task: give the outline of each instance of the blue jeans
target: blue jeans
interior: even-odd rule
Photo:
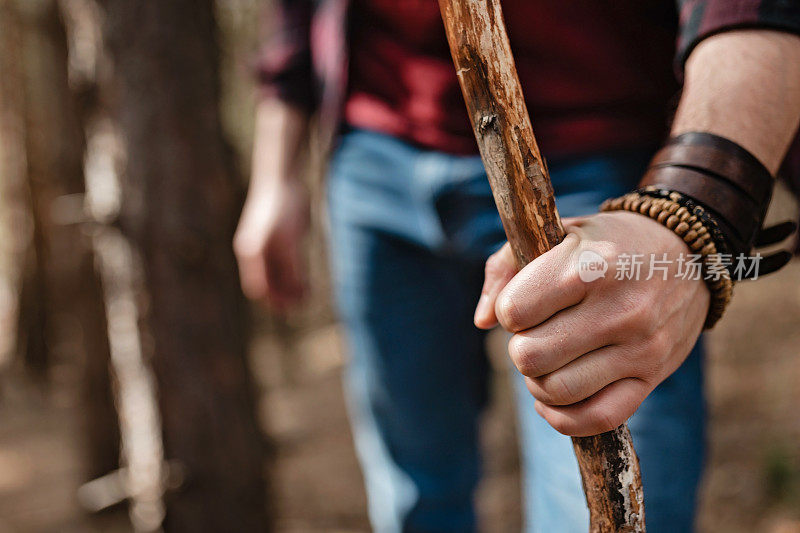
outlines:
[[[478,418],[487,401],[488,365],[484,349],[484,334],[472,325],[472,314],[480,292],[484,261],[505,239],[480,159],[420,150],[391,137],[358,129],[344,135],[331,163],[328,187],[331,259],[337,302],[352,351],[345,382],[355,442],[367,486],[370,519],[376,532],[475,530],[473,495],[480,473]],[[648,397],[630,423],[641,462],[645,491],[648,532],[691,532],[704,451],[704,410],[701,349],[697,346],[686,362]],[[547,532],[587,532],[588,514],[570,441],[539,418],[521,379],[516,379],[528,531]],[[561,215],[572,216],[594,212],[603,199],[629,191],[641,174],[652,151],[639,149],[548,162]]]

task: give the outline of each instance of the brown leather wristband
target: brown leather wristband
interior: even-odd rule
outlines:
[[[766,214],[773,186],[773,178],[760,161],[746,150],[732,141],[713,134],[702,132],[689,132],[671,139],[652,159],[651,165],[640,183],[640,187],[654,186],[659,188],[678,192],[693,199],[713,214],[727,242],[718,242],[718,248],[727,249],[735,255],[747,254],[751,251]]]
[[[702,137],[703,144],[690,144],[698,139],[698,134],[690,133],[675,137],[655,155],[650,163],[651,167],[671,166],[684,167],[712,174],[739,189],[759,205],[769,201],[773,185],[772,177],[764,166],[750,154],[733,143],[717,136]]]
[[[680,192],[692,198],[711,211],[719,218],[725,221],[735,234],[731,244],[734,248],[733,242],[746,245],[750,236],[754,236],[761,225],[763,216],[761,206],[729,184],[699,171],[684,167],[668,166],[650,168],[639,183],[640,187],[655,186],[664,189]]]

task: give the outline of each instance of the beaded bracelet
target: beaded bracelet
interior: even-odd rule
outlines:
[[[623,210],[638,213],[657,221],[681,237],[693,253],[697,253],[702,257],[703,271],[703,278],[710,292],[711,298],[708,312],[704,325],[709,330],[720,319],[732,296],[733,284],[730,273],[721,261],[721,253],[725,251],[725,242],[715,221],[707,214],[703,208],[679,193],[652,187],[647,187],[620,197],[607,200],[599,207],[602,212]]]

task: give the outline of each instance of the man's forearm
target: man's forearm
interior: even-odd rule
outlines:
[[[262,101],[257,105],[254,138],[251,180],[248,194],[257,196],[269,190],[270,186],[277,181],[297,178],[300,168],[300,156],[303,150],[308,133],[308,117],[303,111],[278,99],[271,98]]]
[[[672,130],[672,136],[691,131],[704,131],[725,137],[739,144],[760,159],[771,173],[775,174],[797,129],[800,118],[800,37],[786,33],[764,30],[741,30],[723,33],[709,38],[700,43],[690,56],[686,65],[686,83]]]

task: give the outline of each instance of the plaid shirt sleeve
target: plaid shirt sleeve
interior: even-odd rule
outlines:
[[[681,70],[690,53],[699,42],[712,35],[729,30],[744,28],[767,28],[800,34],[800,0],[677,0],[680,17],[680,29],[678,38],[676,63]]]
[[[269,36],[264,38],[256,59],[256,73],[260,97],[275,97],[309,111],[313,111],[317,104],[317,86],[312,65],[310,34],[311,23],[314,9],[312,0],[277,0],[266,15],[273,24],[262,24],[263,29],[272,26],[273,30]]]

